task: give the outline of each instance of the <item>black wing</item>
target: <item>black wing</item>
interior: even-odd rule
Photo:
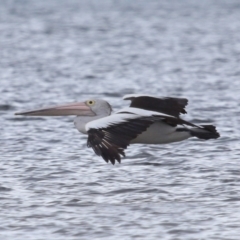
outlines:
[[[124,151],[133,139],[146,130],[152,123],[156,121],[154,117],[143,117],[138,119],[129,119],[122,123],[114,124],[110,126],[105,128],[97,129],[91,128],[88,132],[88,137],[87,146],[92,147],[94,151],[97,155],[102,157],[106,162],[110,161],[114,165],[116,159],[120,164],[121,160],[121,156],[125,156]]]
[[[186,105],[188,104],[188,100],[185,98],[171,98],[173,97],[160,98],[149,96],[131,95],[127,95],[122,99],[127,100],[131,100],[131,102],[130,107],[139,108],[152,111],[163,113],[177,117],[179,117],[181,113],[183,114],[187,113],[185,109]]]
[[[199,127],[191,123],[175,117],[167,116],[153,115],[153,116],[128,119],[124,122],[113,124],[105,128],[90,128],[88,131],[88,137],[87,146],[92,148],[97,155],[102,157],[106,162],[110,161],[114,165],[116,160],[120,163],[121,161],[121,156],[125,156],[124,151],[133,139],[135,139],[138,135],[147,130],[148,127],[153,123],[158,121],[162,121],[172,126],[183,125],[187,125],[193,127]]]

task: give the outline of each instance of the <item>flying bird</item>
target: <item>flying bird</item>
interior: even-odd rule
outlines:
[[[121,162],[121,157],[125,157],[124,150],[131,144],[137,143],[148,144],[162,144],[180,141],[193,137],[206,140],[219,138],[220,136],[214,125],[197,125],[180,118],[180,114],[186,114],[185,106],[189,103],[186,98],[163,97],[161,98],[147,95],[135,94],[130,94],[123,97],[124,100],[131,100],[130,106],[122,109],[112,114],[112,107],[107,101],[99,99],[93,99],[82,102],[28,111],[16,113],[16,115],[35,116],[58,116],[75,115],[74,123],[79,132],[88,135],[87,146],[92,148],[97,155],[102,157],[107,162],[114,164],[116,161]]]

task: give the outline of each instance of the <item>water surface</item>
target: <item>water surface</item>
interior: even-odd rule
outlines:
[[[238,1],[191,0],[175,1],[129,1],[91,0],[5,1],[0,5],[0,70],[0,121],[1,127],[0,150],[0,193],[0,239],[34,239],[133,239],[196,240],[201,239],[238,240],[240,229],[240,146],[239,142],[240,108],[240,5]],[[198,123],[210,123],[216,125],[222,137],[216,140],[202,141],[194,139],[167,145],[134,145],[128,148],[122,163],[114,166],[107,164],[86,147],[86,136],[79,134],[73,124],[73,118],[30,118],[14,116],[14,112],[55,104],[97,98],[103,98],[110,102],[115,110],[128,105],[120,98],[126,93],[146,93],[159,96],[176,96],[189,98],[188,113],[185,119]]]

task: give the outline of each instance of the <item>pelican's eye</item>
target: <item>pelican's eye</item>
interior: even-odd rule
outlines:
[[[87,103],[87,105],[92,106],[96,103],[95,102],[94,100],[89,100],[85,103]]]

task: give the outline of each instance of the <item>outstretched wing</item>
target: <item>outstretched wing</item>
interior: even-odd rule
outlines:
[[[125,100],[131,100],[130,108],[131,107],[138,108],[163,113],[177,117],[179,117],[181,113],[183,114],[187,113],[185,109],[186,105],[188,104],[188,100],[185,98],[177,98],[167,97],[159,98],[152,96],[137,94],[129,94],[131,95],[126,95],[122,98]]]
[[[142,117],[138,118],[134,115],[130,115],[129,118],[122,118],[121,114],[117,114],[120,118],[118,122],[111,121],[111,116],[105,118],[106,122],[106,127],[95,128],[91,125],[88,131],[88,137],[87,146],[93,148],[94,152],[98,155],[102,157],[106,162],[110,161],[113,164],[115,164],[115,161],[121,162],[121,156],[125,156],[124,151],[133,139],[143,132],[155,121],[155,117]]]
[[[173,127],[177,126],[178,124],[183,125],[188,125],[194,127],[198,127],[193,124],[176,117],[165,114],[134,108],[126,108],[113,115],[89,122],[86,126],[88,137],[87,146],[93,148],[96,154],[100,156],[107,162],[110,161],[113,165],[117,160],[120,164],[121,156],[125,156],[124,151],[133,139],[135,139],[138,135],[147,130],[148,127],[155,122],[159,121],[163,121]]]

